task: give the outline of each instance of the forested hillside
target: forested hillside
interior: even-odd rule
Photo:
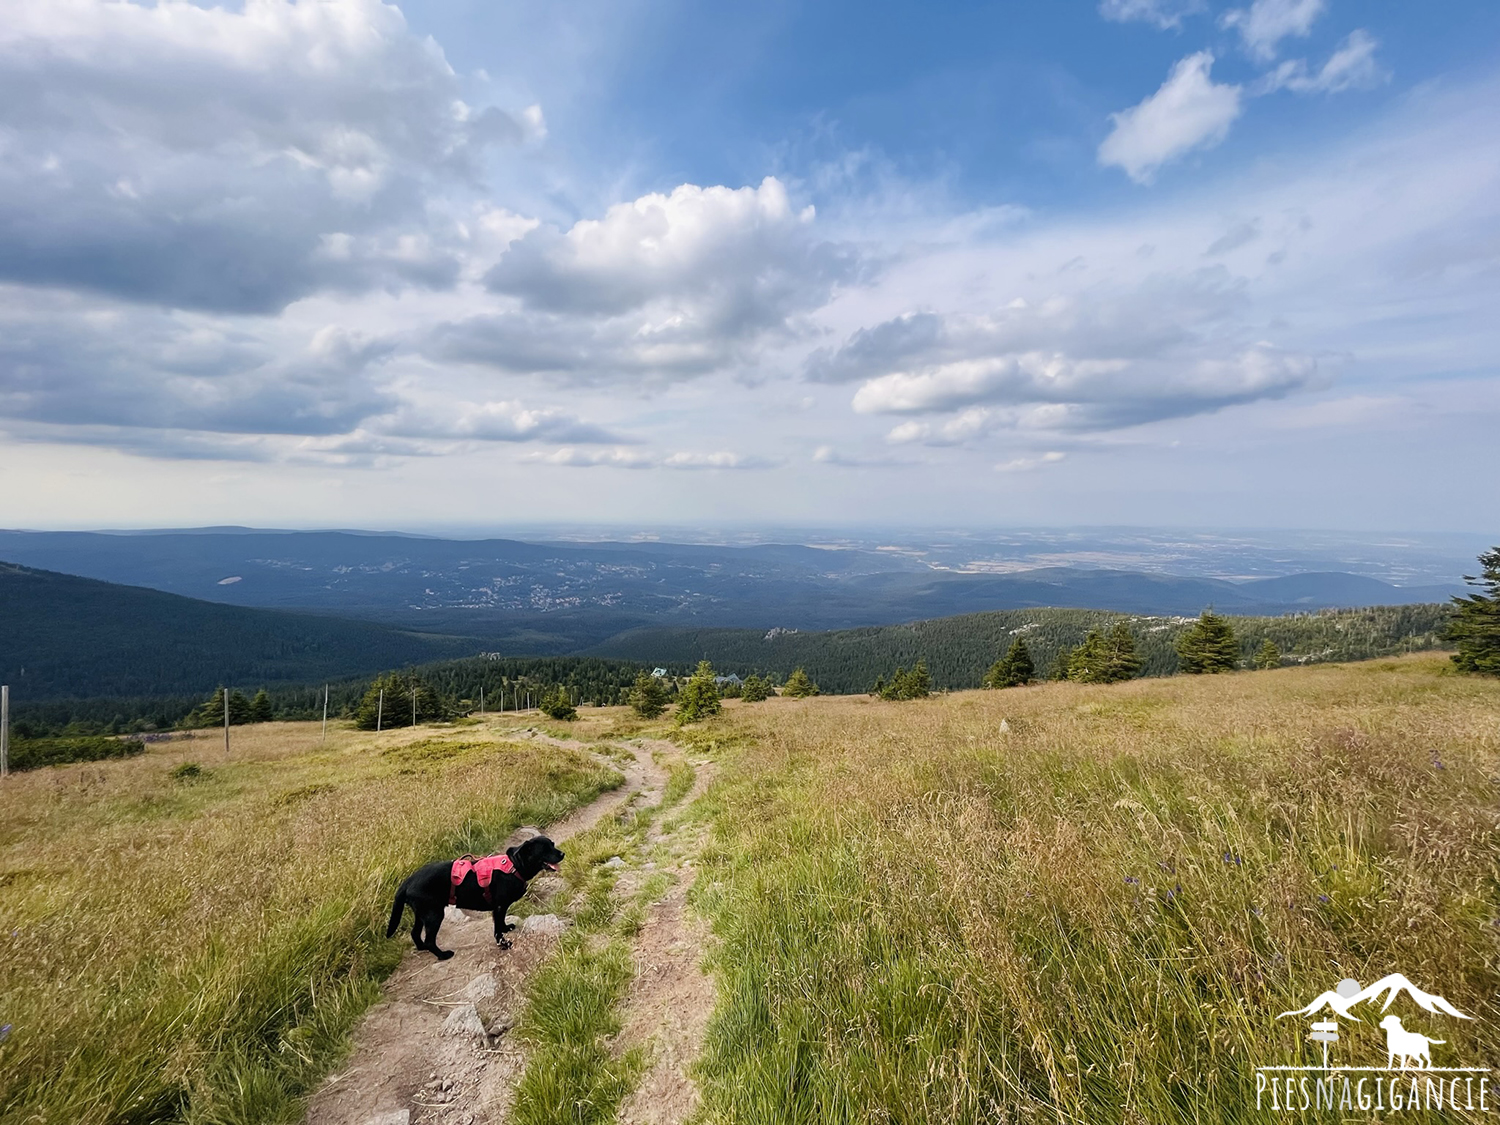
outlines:
[[[623,634],[593,650],[597,656],[683,666],[707,658],[721,671],[770,673],[782,678],[802,666],[826,693],[866,692],[877,678],[925,659],[936,688],[957,689],[978,687],[985,671],[1019,635],[1025,640],[1040,675],[1045,675],[1061,652],[1079,644],[1092,628],[1107,628],[1123,618],[1133,629],[1145,676],[1172,675],[1177,669],[1176,640],[1195,618],[1138,616],[1074,609],[1035,609],[962,615],[902,625],[826,632],[760,631],[733,629],[645,629]],[[1276,617],[1235,617],[1231,619],[1243,657],[1248,660],[1268,637],[1280,648],[1284,662],[1346,661],[1441,647],[1441,630],[1450,610],[1444,605],[1412,605],[1317,612]]]
[[[470,639],[413,633],[373,623],[299,613],[220,605],[180,596],[0,563],[0,683],[10,684],[14,702],[72,696],[167,696],[208,690],[222,683],[242,685],[321,681],[474,651],[479,646]]]

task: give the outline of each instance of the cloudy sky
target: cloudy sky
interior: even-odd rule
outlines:
[[[1093,0],[1063,3],[761,3],[265,0],[226,3],[0,0],[0,526],[60,527],[216,524],[494,530],[513,524],[1109,524],[1487,531],[1500,523],[1500,5],[1362,0]]]

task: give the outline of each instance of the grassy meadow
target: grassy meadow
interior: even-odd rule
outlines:
[[[152,746],[140,758],[44,769],[9,777],[0,789],[0,1024],[11,1028],[0,1047],[0,1119],[8,1123],[286,1122],[300,1117],[298,1095],[310,1088],[347,1048],[347,1032],[408,944],[404,932],[388,943],[382,934],[395,884],[412,868],[436,855],[491,851],[520,823],[545,823],[619,782],[619,775],[583,755],[548,745],[511,741],[486,724],[370,734],[333,730],[324,746],[317,723],[236,727],[227,760],[218,731]]]
[[[1500,681],[1454,676],[1445,657],[1419,656],[1350,665],[1145,681],[1095,687],[1060,683],[894,704],[853,697],[736,706],[690,737],[720,758],[720,781],[708,796],[715,832],[694,899],[715,925],[720,1001],[698,1069],[708,1122],[1230,1122],[1268,1119],[1255,1111],[1254,1066],[1315,1061],[1304,1019],[1275,1019],[1350,976],[1365,984],[1396,970],[1478,1019],[1407,1021],[1449,1041],[1446,1066],[1500,1064]],[[1384,1065],[1383,1033],[1367,1024],[1340,1044],[1344,1063]]]

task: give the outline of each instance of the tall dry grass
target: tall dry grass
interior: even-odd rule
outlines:
[[[0,789],[0,1019],[12,1029],[0,1047],[0,1118],[7,1122],[258,1122],[295,1120],[301,1111],[298,1098],[345,1049],[346,1032],[400,956],[402,939],[386,941],[384,927],[394,886],[413,867],[436,856],[490,850],[520,823],[545,823],[619,781],[619,775],[582,754],[511,740],[493,723],[440,731],[332,732],[325,747],[314,723],[235,728],[230,759],[215,733],[152,747],[142,758],[14,774]]]
[[[1479,1019],[1421,1028],[1449,1040],[1447,1060],[1482,1066],[1500,1059],[1500,683],[1452,676],[1441,658],[1419,657],[1357,665],[1088,687],[1060,684],[891,704],[862,698],[775,702],[737,709],[698,736],[720,740],[724,773],[715,791],[716,840],[695,898],[716,924],[721,1001],[699,1073],[711,1122],[1255,1121],[1254,1066],[1315,1060],[1304,1021],[1275,1019],[1348,976],[1366,983],[1398,969]],[[1342,1043],[1343,1061],[1384,1065],[1382,1032],[1367,1025]]]

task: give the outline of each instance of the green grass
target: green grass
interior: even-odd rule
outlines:
[[[1500,683],[1449,676],[1440,658],[1422,657],[1354,666],[1088,687],[1058,684],[897,704],[858,699],[771,703],[733,712],[721,776],[706,799],[715,832],[693,900],[714,922],[720,1000],[698,1070],[706,1122],[1253,1122],[1255,1065],[1313,1061],[1303,1024],[1274,1018],[1350,975],[1364,983],[1396,970],[1478,1017],[1474,1023],[1406,1021],[1449,1042],[1447,1058],[1484,1066],[1500,1053],[1500,866]],[[1369,1027],[1346,1036],[1344,1061],[1384,1065],[1382,1033]]]
[[[0,1049],[0,1118],[10,1123],[291,1122],[301,1115],[300,1098],[347,1050],[347,1033],[402,954],[401,942],[383,937],[394,885],[415,866],[436,856],[489,850],[520,823],[548,821],[620,781],[618,775],[580,754],[551,747],[485,743],[466,730],[454,754],[426,754],[417,768],[380,751],[409,744],[425,732],[337,733],[323,746],[312,723],[238,729],[230,758],[210,739],[168,743],[131,760],[65,767],[13,777],[0,793],[0,925],[0,1022],[14,1025]],[[432,801],[435,781],[448,799]]]
[[[526,1007],[515,1033],[530,1047],[530,1059],[517,1088],[510,1119],[518,1125],[590,1125],[614,1121],[620,1104],[644,1072],[645,1056],[640,1047],[621,1050],[615,1039],[620,1030],[619,1006],[634,975],[631,944],[644,922],[648,904],[666,892],[670,878],[660,871],[647,876],[623,902],[616,892],[620,872],[640,870],[652,823],[691,791],[695,770],[682,761],[657,759],[668,772],[662,803],[623,819],[612,818],[568,842],[566,906],[573,924],[528,986]],[[617,855],[626,861],[625,867],[608,868],[605,861]]]

